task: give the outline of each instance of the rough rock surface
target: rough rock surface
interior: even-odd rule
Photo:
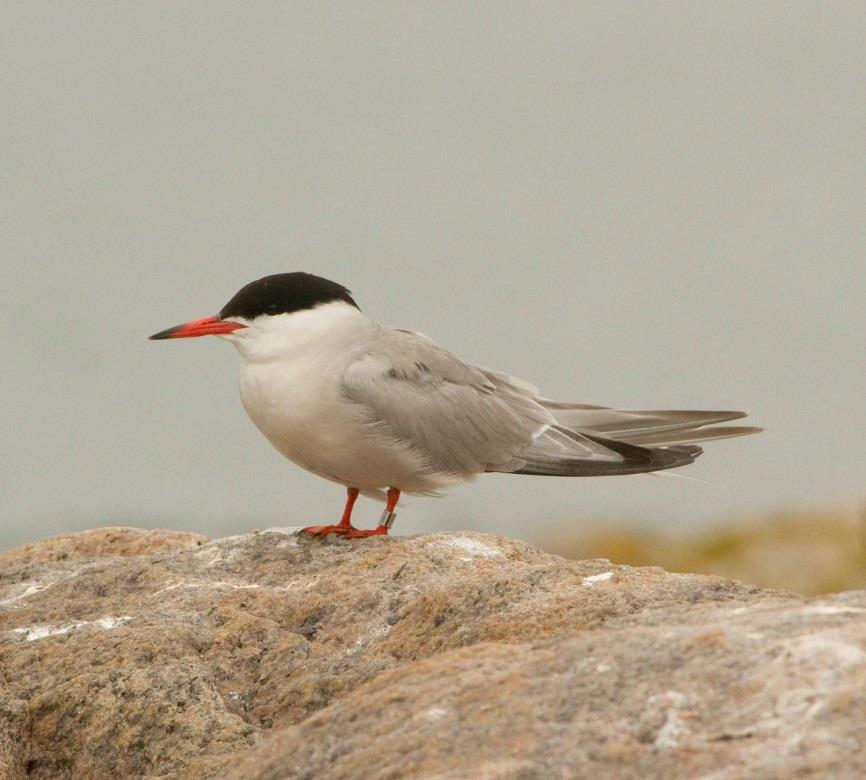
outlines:
[[[56,538],[0,554],[0,778],[364,778],[493,779],[697,777],[865,777],[866,759],[861,725],[866,721],[866,593],[855,592],[813,601],[715,578],[617,566],[602,560],[568,561],[503,538],[472,533],[314,542],[278,529],[212,541],[190,534],[129,529],[105,529]]]

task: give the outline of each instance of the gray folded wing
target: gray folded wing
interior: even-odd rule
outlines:
[[[534,387],[508,376],[467,364],[421,335],[400,330],[386,330],[346,368],[341,387],[346,398],[361,407],[372,432],[410,447],[421,456],[432,472],[447,474],[467,474],[489,471],[518,472],[537,461],[539,469],[564,459],[573,465],[576,461],[622,463],[624,456],[601,441],[570,430],[566,436],[556,423],[554,415],[537,400]]]
[[[639,473],[677,467],[692,462],[702,451],[694,442],[755,433],[759,428],[715,425],[744,416],[743,412],[675,410],[620,410],[582,404],[562,403],[541,398],[533,385],[501,373],[467,364],[418,333],[386,329],[356,358],[343,375],[342,390],[347,399],[358,405],[373,432],[416,452],[432,473],[467,475],[485,471],[564,476],[595,476]]]

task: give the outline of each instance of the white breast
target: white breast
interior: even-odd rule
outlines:
[[[348,402],[341,392],[341,381],[347,365],[356,358],[375,337],[381,327],[348,304],[338,302],[295,313],[259,318],[227,338],[241,353],[240,392],[242,403],[252,421],[279,452],[303,468],[336,482],[364,490],[376,490],[393,486],[409,492],[431,492],[442,484],[425,470],[418,456],[406,447],[394,446],[373,433],[367,425],[364,409]]]

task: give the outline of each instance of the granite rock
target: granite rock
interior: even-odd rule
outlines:
[[[466,533],[358,540],[309,540],[282,528],[210,541],[194,534],[111,528],[55,538],[0,554],[0,778],[225,778],[553,778],[866,776],[866,755],[860,732],[866,709],[866,593],[853,592],[815,601],[717,578],[613,565],[604,560],[568,561],[502,537]]]

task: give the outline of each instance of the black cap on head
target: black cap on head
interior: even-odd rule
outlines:
[[[233,317],[240,317],[251,320],[260,315],[275,315],[313,308],[318,305],[336,301],[343,301],[358,308],[347,289],[338,283],[303,272],[293,272],[267,276],[248,284],[238,291],[219,313],[220,319],[229,319]]]

